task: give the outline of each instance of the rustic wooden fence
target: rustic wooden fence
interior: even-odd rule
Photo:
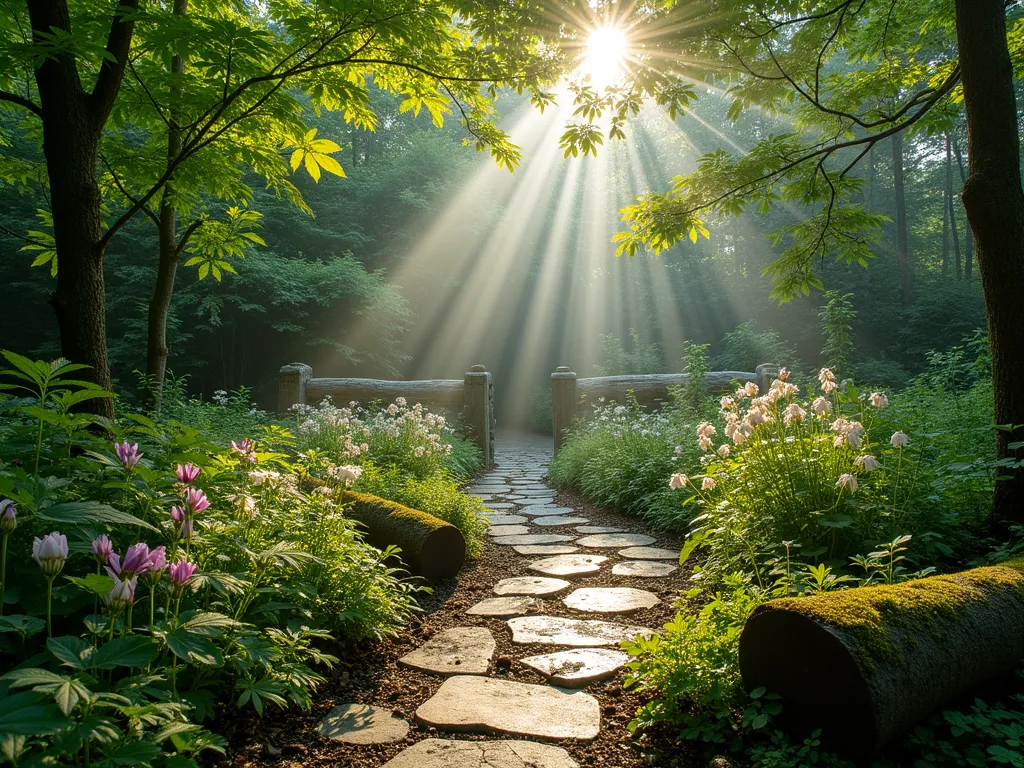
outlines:
[[[656,407],[668,401],[670,388],[686,384],[689,379],[688,374],[651,374],[580,378],[566,366],[560,366],[552,375],[553,432],[555,452],[559,449],[564,439],[566,431],[576,417],[584,414],[584,406],[596,402],[601,398],[622,403],[631,395],[643,406]],[[714,394],[732,391],[733,382],[754,381],[763,393],[778,374],[778,365],[764,363],[758,366],[755,372],[733,371],[720,371],[708,372],[705,376],[705,385],[708,391]]]
[[[354,378],[314,378],[312,368],[306,364],[295,363],[281,367],[279,377],[278,411],[284,413],[297,404],[314,404],[329,396],[335,404],[342,406],[354,401],[365,405],[377,401],[392,401],[402,396],[411,404],[420,403],[427,407],[457,413],[468,427],[471,438],[481,450],[488,468],[494,465],[494,422],[493,385],[490,374],[483,365],[474,365],[461,379],[402,381]]]

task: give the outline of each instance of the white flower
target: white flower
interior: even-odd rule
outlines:
[[[794,423],[802,423],[806,416],[806,411],[796,403],[792,403],[785,409],[783,420],[788,427]]]
[[[849,445],[855,449],[860,447],[861,438],[865,432],[865,428],[858,422],[852,421],[846,434],[846,440]]]
[[[749,397],[753,397],[757,395],[759,391],[758,385],[752,382],[748,382],[744,385],[743,390],[744,394]]]
[[[902,431],[897,431],[892,436],[890,441],[894,448],[895,447],[902,448],[908,444],[909,440],[908,436]]]
[[[720,400],[720,408],[724,411],[728,411],[735,410],[737,406],[735,401],[732,397],[728,396],[723,396]]]
[[[670,484],[670,488],[675,489],[679,489],[685,487],[688,483],[688,479],[686,475],[678,473],[671,475]]]
[[[828,381],[835,382],[835,374],[828,368],[822,368],[819,372],[818,378],[820,383],[823,385]]]
[[[351,486],[355,482],[360,478],[363,472],[362,467],[355,465],[345,465],[330,467],[327,472],[329,476],[339,481],[347,487]]]
[[[836,391],[838,388],[838,386],[834,380],[830,381],[827,381],[822,384],[821,389],[826,393],[830,393]]]
[[[706,477],[702,479],[701,490],[703,491],[707,491],[716,489],[716,484],[715,480],[711,477]]]
[[[716,429],[710,422],[702,422],[697,428],[697,433],[698,437],[709,437],[712,435],[716,434]]]
[[[728,444],[722,444],[718,450],[719,455],[723,457],[728,457],[730,454],[730,448]]]
[[[854,461],[854,465],[864,472],[870,472],[881,467],[880,463],[874,456],[867,454],[856,457]]]
[[[32,557],[40,567],[46,577],[50,578],[54,577],[61,571],[69,553],[68,545],[66,536],[58,532],[54,531],[42,538],[33,538]]]
[[[886,394],[879,392],[874,392],[869,396],[873,407],[880,409],[886,407],[888,404],[888,398]]]
[[[848,488],[852,494],[858,490],[858,482],[856,477],[852,474],[847,473],[840,476],[835,486],[837,489]]]
[[[701,450],[709,451],[713,448],[714,444],[713,440],[707,436],[701,436],[698,440],[698,444]]]
[[[818,396],[812,403],[812,409],[819,417],[823,417],[831,412],[832,408],[831,404],[828,399],[822,396]]]

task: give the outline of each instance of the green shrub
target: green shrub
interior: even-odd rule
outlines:
[[[616,375],[665,373],[664,355],[658,344],[644,342],[636,329],[629,328],[630,350],[614,333],[600,336],[604,363],[595,367],[595,376],[612,376]]]
[[[773,363],[778,365],[791,364],[796,360],[795,350],[780,340],[779,333],[771,330],[758,332],[752,322],[745,322],[726,334],[723,340],[724,350],[713,359],[712,366],[716,370],[754,371],[761,363]]]
[[[552,396],[550,387],[542,387],[538,385],[534,385],[531,390],[529,402],[529,426],[531,430],[544,434],[551,434],[553,427],[553,407]]]
[[[273,420],[268,413],[259,409],[252,401],[251,390],[242,387],[229,393],[223,390],[216,391],[210,401],[188,396],[186,388],[186,377],[168,377],[165,383],[161,413],[162,419],[175,421],[200,431],[210,440],[225,444],[241,435],[253,435],[261,427],[271,424]]]

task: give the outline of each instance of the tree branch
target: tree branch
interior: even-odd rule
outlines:
[[[11,92],[0,90],[0,101],[5,101],[19,106],[27,110],[42,118],[42,108],[29,99]]]
[[[89,100],[94,124],[100,128],[104,125],[114,105],[123,77],[128,60],[133,32],[134,20],[129,17],[138,11],[140,0],[120,0],[120,4],[113,15],[106,45],[106,56],[101,65],[95,86]]]
[[[184,231],[175,249],[175,255],[179,257],[187,245],[192,235],[205,223],[205,219],[199,219],[190,223],[188,227]]]

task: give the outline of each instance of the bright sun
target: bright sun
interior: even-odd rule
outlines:
[[[581,66],[581,71],[590,77],[591,83],[599,90],[614,84],[622,78],[624,65],[628,46],[624,29],[613,25],[604,25],[594,29],[587,40],[586,49]]]

